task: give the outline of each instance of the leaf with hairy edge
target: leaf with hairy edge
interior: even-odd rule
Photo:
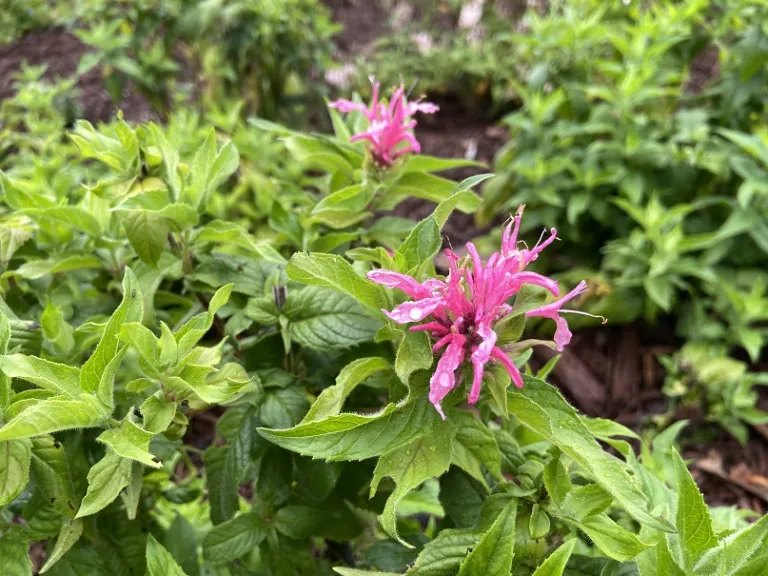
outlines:
[[[424,546],[412,568],[405,573],[411,576],[455,576],[461,564],[471,549],[476,546],[482,535],[481,533],[467,530],[453,530],[449,529],[441,531],[436,538]]]
[[[570,557],[577,540],[571,539],[560,546],[539,566],[533,574],[533,576],[562,576],[566,565]]]
[[[10,377],[25,380],[43,388],[77,399],[80,395],[80,370],[74,367],[56,363],[36,357],[19,354],[0,356],[0,370]]]
[[[227,521],[214,527],[206,536],[203,542],[203,556],[206,561],[216,564],[229,563],[244,555],[260,545],[266,536],[266,527],[263,520],[255,514],[247,513]]]
[[[418,438],[430,434],[441,420],[434,408],[423,398],[397,407],[391,404],[381,411],[373,415],[342,414],[314,422],[305,423],[289,429],[277,430],[258,428],[259,432],[264,438],[285,449],[316,458],[322,458],[328,460],[362,460],[374,457],[401,447]]]
[[[408,444],[386,453],[380,458],[375,469],[370,488],[370,498],[374,496],[382,479],[388,475],[396,484],[396,488],[389,497],[379,519],[386,532],[406,546],[411,546],[400,539],[397,533],[396,510],[398,502],[412,490],[428,479],[440,476],[449,469],[451,458],[451,444],[454,433],[453,425],[447,421],[440,424],[427,436],[413,440]]]
[[[634,533],[619,525],[606,514],[599,514],[585,519],[580,522],[572,522],[590,537],[597,547],[609,557],[620,562],[627,562],[653,545],[643,541]]]
[[[656,555],[657,561],[656,568],[658,576],[685,576],[685,573],[679,566],[672,556],[668,544],[666,537],[659,540],[656,549]],[[717,574],[725,574],[720,572]]]
[[[636,520],[653,528],[667,532],[674,532],[674,527],[664,519],[653,516],[647,509],[647,498],[626,464],[603,450],[581,420],[576,412],[555,388],[540,380],[524,375],[524,391],[520,392],[513,390],[508,393],[508,409],[527,427],[549,440],[587,471],[593,475],[596,482],[612,495],[617,502]]]
[[[94,427],[104,422],[110,416],[104,409],[102,405],[94,396],[84,395],[78,400],[56,397],[46,399],[35,403],[26,408],[6,423],[4,427],[0,428],[0,441],[33,437],[69,429]]]
[[[684,567],[687,573],[691,570],[698,559],[706,550],[717,546],[717,540],[712,527],[712,523],[707,506],[693,478],[678,453],[673,450],[672,455],[675,468],[675,480],[678,496],[676,523],[678,535],[684,558]]]
[[[147,576],[187,576],[185,572],[180,568],[171,554],[150,534],[147,538],[146,553]]]
[[[132,464],[131,460],[121,457],[109,448],[104,457],[92,467],[88,473],[88,489],[75,518],[80,518],[94,514],[105,508],[115,500],[123,489],[130,483],[131,478]]]
[[[289,279],[306,284],[331,288],[351,296],[364,306],[374,317],[382,320],[386,319],[381,310],[389,308],[389,298],[382,287],[358,275],[349,263],[338,255],[317,253],[306,254],[301,252],[293,255],[286,268]]]
[[[503,508],[490,527],[482,536],[477,546],[473,548],[461,565],[458,576],[472,576],[481,574],[485,576],[508,576],[511,570],[514,555],[515,535],[515,528],[518,502],[513,497]]]
[[[119,428],[114,428],[107,430],[96,439],[112,448],[116,454],[125,458],[135,460],[143,464],[153,468],[160,468],[161,464],[157,461],[156,457],[149,452],[149,444],[153,434],[143,429],[131,421],[123,420]]]
[[[131,471],[131,479],[127,487],[120,495],[125,507],[127,516],[129,520],[135,520],[137,513],[143,486],[143,468],[141,462],[133,461]]]
[[[29,476],[31,456],[31,441],[26,439],[0,442],[0,507],[10,504],[25,488],[29,480]]]
[[[695,565],[694,574],[716,574],[720,576],[758,576],[768,563],[768,515],[764,515],[759,521],[721,540],[716,548],[710,548],[704,553]]]
[[[289,322],[288,327],[292,340],[301,345],[316,350],[331,350],[348,348],[373,339],[381,325],[380,321],[373,318],[352,298],[338,293],[331,289],[309,286],[301,290],[289,291],[287,299],[281,313]]]
[[[83,391],[91,393],[100,392],[99,396],[107,406],[112,406],[111,396],[104,391],[99,391],[102,380],[102,376],[107,370],[108,365],[117,355],[120,344],[117,336],[122,325],[129,322],[140,322],[143,314],[143,303],[140,288],[137,280],[131,269],[126,267],[123,283],[123,298],[121,303],[109,319],[95,351],[82,367],[80,375],[80,386]]]
[[[482,469],[484,465],[497,480],[502,480],[501,465],[501,452],[495,438],[488,428],[473,415],[463,410],[452,410],[448,417],[456,429],[456,435],[452,444],[452,451],[451,462],[462,469],[488,488]]]
[[[166,399],[165,395],[162,391],[158,391],[155,395],[151,396],[144,401],[139,408],[143,418],[143,426],[146,431],[152,434],[161,434],[170,426],[176,413],[176,403]]]
[[[417,371],[429,369],[432,365],[434,359],[429,337],[426,332],[421,331],[417,332],[405,331],[402,339],[398,347],[395,362],[395,371],[402,382],[408,386],[412,374]]]
[[[65,520],[58,537],[53,550],[48,556],[44,565],[40,571],[40,575],[51,569],[77,542],[82,534],[83,530],[83,525],[82,520]]]
[[[392,370],[392,365],[382,357],[369,357],[355,360],[343,368],[337,377],[335,385],[330,386],[322,391],[310,408],[301,423],[306,423],[321,420],[330,416],[335,416],[340,413],[345,400],[359,384],[363,382],[370,376],[378,372]]]

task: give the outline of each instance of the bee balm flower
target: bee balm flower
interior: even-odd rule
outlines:
[[[421,148],[412,131],[417,123],[411,118],[417,112],[432,114],[440,110],[436,105],[426,102],[408,102],[403,86],[396,89],[388,104],[379,101],[380,84],[372,80],[373,86],[373,93],[370,107],[348,100],[340,99],[329,105],[343,113],[358,111],[362,113],[368,121],[367,131],[352,136],[350,142],[368,141],[372,157],[379,167],[390,167],[399,157],[409,153],[419,153]]]
[[[485,367],[489,363],[499,362],[507,371],[517,387],[522,387],[523,383],[520,372],[502,347],[497,346],[497,335],[493,327],[513,310],[507,301],[525,285],[535,285],[545,289],[555,296],[559,296],[559,286],[555,280],[524,269],[528,264],[536,259],[539,253],[556,238],[556,230],[552,229],[549,237],[531,249],[517,249],[517,239],[522,213],[522,206],[512,222],[504,230],[501,249],[483,262],[472,243],[466,244],[470,257],[461,260],[450,250],[446,251],[450,269],[446,280],[430,279],[421,283],[406,275],[382,269],[370,271],[367,278],[389,288],[398,288],[413,299],[383,313],[399,324],[424,322],[411,327],[411,331],[428,331],[435,341],[433,351],[442,353],[430,382],[429,399],[444,419],[441,403],[447,394],[457,386],[457,371],[467,360],[472,364],[474,375],[468,399],[470,404],[476,403],[480,394]],[[569,343],[572,335],[560,313],[577,311],[563,309],[563,304],[586,290],[586,282],[581,282],[575,289],[556,301],[526,312],[526,317],[539,316],[553,319],[557,326],[554,340],[559,352]]]

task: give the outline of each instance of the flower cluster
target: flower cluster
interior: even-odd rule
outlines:
[[[368,121],[367,131],[352,136],[350,142],[368,141],[372,157],[379,167],[389,167],[401,156],[408,153],[419,153],[421,148],[412,131],[417,123],[411,117],[418,112],[432,114],[440,110],[436,105],[426,102],[408,102],[403,85],[396,89],[388,103],[379,100],[380,85],[371,79],[373,86],[373,93],[370,107],[348,100],[340,99],[329,105],[343,113],[358,111],[362,113]]]
[[[557,297],[560,291],[556,280],[524,269],[536,259],[541,251],[556,239],[556,230],[552,228],[550,236],[531,249],[519,249],[517,240],[523,207],[521,206],[512,222],[504,229],[500,251],[492,254],[484,264],[472,242],[466,244],[470,256],[462,260],[450,250],[446,251],[450,269],[446,280],[429,279],[421,283],[406,275],[382,269],[368,272],[368,279],[390,288],[398,288],[413,299],[384,314],[399,324],[428,321],[411,327],[411,331],[428,331],[435,340],[434,352],[443,351],[431,380],[429,399],[444,419],[441,403],[447,394],[457,386],[457,371],[467,357],[473,366],[474,376],[468,400],[473,405],[479,398],[485,365],[491,362],[498,362],[506,369],[516,386],[522,387],[523,381],[520,372],[504,350],[497,345],[497,336],[493,326],[513,310],[507,301],[526,284],[542,287]],[[545,317],[556,321],[555,343],[559,352],[570,342],[571,334],[566,321],[560,314],[564,312],[580,312],[561,308],[566,302],[587,290],[586,282],[582,281],[571,292],[551,303],[525,312],[527,317]]]

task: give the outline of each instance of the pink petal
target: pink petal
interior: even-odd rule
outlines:
[[[384,314],[397,323],[404,324],[421,321],[435,311],[435,309],[444,304],[444,299],[440,297],[427,298],[412,302],[406,302],[399,305],[390,312],[383,310]]]
[[[444,420],[446,418],[441,406],[442,401],[448,393],[456,387],[456,377],[455,372],[461,364],[464,358],[465,352],[464,346],[467,338],[460,334],[454,334],[446,350],[438,362],[435,373],[431,376],[429,399]]]
[[[363,104],[344,99],[339,99],[329,104],[329,107],[336,109],[342,113],[348,113],[357,111],[363,113],[367,115],[368,110],[366,106]]]
[[[476,331],[483,341],[480,344],[474,347],[471,355],[471,359],[474,369],[474,376],[473,383],[468,400],[470,404],[475,404],[478,400],[481,388],[484,371],[484,365],[489,361],[497,339],[496,333],[490,328],[489,321],[487,320],[477,325]]]
[[[367,273],[367,279],[391,289],[397,288],[406,294],[416,299],[432,297],[432,291],[418,282],[410,276],[385,269],[376,269]]]
[[[439,111],[439,106],[429,102],[412,102],[408,104],[409,115],[414,115],[417,111],[425,114],[433,114]]]

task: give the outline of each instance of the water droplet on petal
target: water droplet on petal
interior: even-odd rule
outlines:
[[[417,320],[421,319],[422,309],[418,308],[419,307],[415,307],[410,310],[409,315],[412,320]]]

